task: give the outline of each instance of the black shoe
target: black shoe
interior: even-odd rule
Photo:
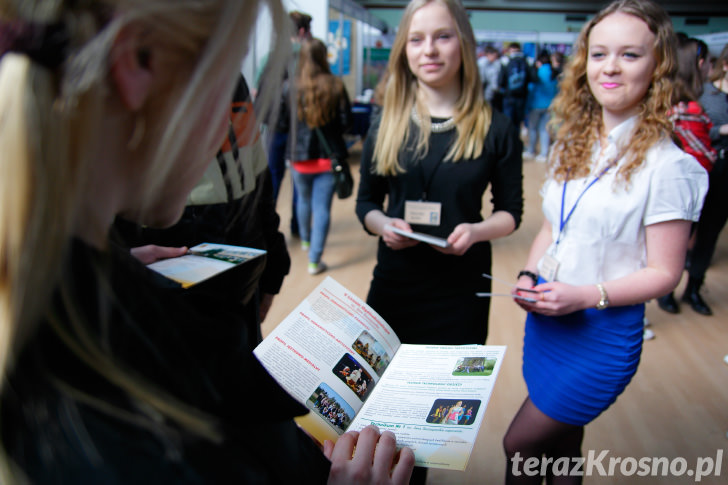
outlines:
[[[692,309],[696,312],[702,315],[709,316],[713,314],[712,310],[710,308],[702,298],[699,293],[698,289],[694,287],[688,287],[685,292],[681,299],[684,303],[685,302],[689,303]]]
[[[672,314],[676,314],[680,312],[678,304],[672,292],[667,295],[657,298],[658,307],[665,311]]]

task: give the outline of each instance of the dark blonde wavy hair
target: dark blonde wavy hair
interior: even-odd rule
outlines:
[[[641,167],[647,151],[660,139],[671,137],[672,127],[666,114],[675,101],[674,85],[677,69],[676,38],[670,18],[660,5],[648,0],[617,0],[608,5],[584,26],[577,40],[575,52],[565,71],[559,92],[552,105],[551,128],[556,131],[554,150],[551,159],[553,177],[558,181],[589,175],[592,149],[602,130],[602,109],[589,88],[586,71],[589,51],[588,43],[591,30],[607,16],[619,12],[634,16],[644,21],[655,36],[654,53],[656,64],[649,87],[640,104],[638,124],[631,138],[624,146],[629,148],[625,156],[627,161],[617,172],[617,179],[628,184],[632,175]]]
[[[703,90],[703,80],[700,72],[697,40],[692,38],[678,39],[677,55],[678,61],[678,68],[676,78],[676,101],[697,101]]]
[[[343,82],[331,73],[327,56],[327,47],[321,40],[314,38],[302,40],[296,81],[297,97],[297,107],[298,119],[303,121],[310,127],[320,127],[328,123],[335,116],[337,107],[342,97],[344,89]]]
[[[723,48],[715,63],[715,67],[709,77],[709,82],[715,82],[720,80],[725,74],[725,69],[728,64],[728,43]]]
[[[395,175],[404,171],[398,160],[399,152],[404,140],[410,139],[410,112],[415,104],[421,121],[417,144],[417,154],[427,153],[431,130],[430,117],[425,106],[417,102],[417,80],[410,70],[406,54],[406,48],[410,24],[414,13],[421,8],[432,3],[438,3],[445,6],[455,21],[461,56],[460,80],[461,93],[455,107],[454,119],[457,130],[457,137],[445,159],[453,161],[475,158],[481,155],[492,117],[491,108],[484,99],[476,59],[474,34],[467,13],[460,0],[412,0],[405,9],[392,47],[387,70],[387,79],[384,95],[382,116],[374,151],[373,172],[382,175]]]

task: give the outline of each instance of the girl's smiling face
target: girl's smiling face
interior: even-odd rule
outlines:
[[[650,87],[656,64],[654,52],[655,34],[651,32],[646,23],[637,17],[619,11],[606,17],[593,27],[589,35],[587,67],[586,71],[589,88],[602,108],[603,122],[607,132],[619,124],[637,113],[641,102]]]

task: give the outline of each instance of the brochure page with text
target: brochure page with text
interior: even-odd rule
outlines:
[[[327,439],[334,441],[347,430],[360,430],[370,423],[395,433],[399,444],[414,449],[417,466],[463,470],[466,466],[505,352],[505,347],[477,345],[451,346],[401,344],[393,330],[371,307],[329,276],[279,324],[253,352],[275,379],[295,398],[312,411],[296,420],[312,437],[321,443]]]

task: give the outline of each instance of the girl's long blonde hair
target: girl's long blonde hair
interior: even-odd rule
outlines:
[[[462,62],[460,71],[461,93],[455,107],[454,119],[457,129],[457,139],[446,156],[447,161],[476,158],[482,154],[485,138],[490,126],[493,111],[484,99],[475,54],[475,37],[466,12],[459,0],[413,0],[408,5],[403,14],[392,48],[387,69],[388,78],[384,95],[382,115],[375,145],[373,171],[380,175],[395,175],[404,171],[399,159],[399,152],[403,144],[410,136],[410,114],[414,106],[420,116],[421,124],[418,134],[416,153],[420,155],[427,152],[431,128],[429,112],[423,104],[417,102],[417,80],[409,68],[406,53],[406,47],[411,20],[415,12],[424,6],[435,2],[446,6],[455,21]]]
[[[276,25],[290,24],[279,0],[102,0],[81,2],[68,0],[0,0],[0,20],[42,25],[62,22],[69,36],[68,54],[59,68],[48,69],[20,53],[8,53],[0,58],[0,259],[0,371],[3,381],[23,348],[36,331],[40,321],[48,321],[61,340],[82,362],[132,397],[195,434],[217,441],[222,437],[214,419],[172,397],[110,357],[88,323],[77,317],[70,322],[59,322],[51,307],[51,293],[60,287],[62,299],[70,294],[64,290],[72,279],[73,268],[68,267],[68,252],[80,209],[82,190],[98,147],[100,121],[106,114],[112,87],[109,82],[110,53],[115,37],[124,26],[135,23],[186,59],[191,69],[178,79],[182,92],[150,131],[157,136],[144,147],[151,161],[142,194],[149,204],[167,180],[185,139],[194,136],[209,144],[215,134],[215,125],[200,134],[197,119],[216,107],[220,113],[231,103],[209,86],[213,80],[225,80],[214,85],[231,93],[260,7],[266,3]],[[64,313],[77,316],[80,303],[71,299],[64,302]],[[99,290],[102,300],[113,300],[111,290],[102,284]],[[288,54],[282,51],[270,62],[284,66],[280,59]],[[274,40],[276,48],[286,45]],[[287,40],[288,31],[278,37]]]
[[[602,109],[589,89],[586,72],[589,36],[593,27],[606,17],[617,12],[632,15],[644,21],[655,36],[654,53],[656,64],[648,90],[640,105],[636,130],[627,144],[626,163],[619,168],[617,178],[628,184],[632,174],[641,167],[647,151],[660,139],[671,137],[672,129],[667,113],[674,103],[674,82],[677,69],[676,38],[670,18],[660,6],[649,0],[617,0],[607,6],[583,27],[577,40],[575,52],[566,69],[559,92],[552,105],[552,118],[550,126],[557,131],[552,157],[552,172],[556,181],[586,176],[590,173],[592,149],[602,130]]]
[[[342,81],[331,73],[327,57],[327,47],[321,40],[314,38],[302,40],[298,64],[298,71],[296,81],[297,108],[298,119],[303,121],[310,127],[320,127],[328,123],[334,116],[344,93],[344,86]]]

